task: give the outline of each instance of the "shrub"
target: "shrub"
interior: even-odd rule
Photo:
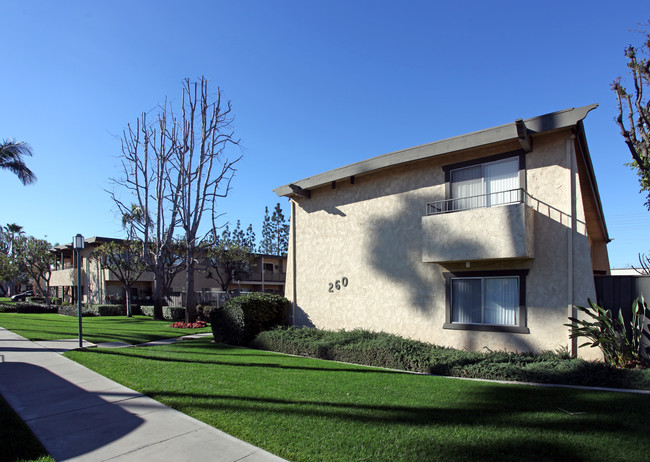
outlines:
[[[515,353],[499,351],[485,353],[472,351],[463,351],[438,346],[385,333],[377,333],[361,330],[331,332],[310,328],[282,327],[260,333],[251,344],[252,347],[286,353],[388,368],[450,376],[486,379],[625,388],[637,388],[650,389],[650,369],[622,369],[600,362],[591,362],[569,357],[567,351],[538,353]]]
[[[629,367],[638,365],[641,361],[641,344],[647,308],[643,296],[634,300],[631,313],[631,319],[629,326],[625,324],[621,309],[615,318],[610,309],[604,309],[588,299],[589,307],[575,306],[576,309],[587,315],[587,319],[569,318],[572,324],[564,324],[571,328],[570,338],[584,337],[590,340],[579,346],[601,347],[606,362],[615,366]]]
[[[48,308],[46,304],[31,302],[25,301],[27,302],[19,302],[15,305],[17,313],[56,313],[57,311],[56,306],[52,306]]]
[[[208,322],[209,320],[210,310],[214,308],[215,307],[211,305],[207,305],[201,304],[197,306],[196,310],[197,320],[200,321]]]
[[[272,328],[278,325],[285,324],[290,303],[287,299],[276,294],[262,293],[251,293],[238,296],[230,300],[226,303],[225,307],[238,307],[242,310],[244,318],[242,344],[247,344],[251,341],[261,332]]]
[[[127,312],[126,305],[121,305],[117,304],[115,305],[109,304],[111,305],[93,305],[89,306],[89,310],[97,316],[126,316]]]
[[[126,306],[117,304],[113,305],[92,305],[84,304],[82,307],[82,316],[126,316]],[[78,309],[77,305],[62,305],[55,308],[58,308],[58,313],[67,316],[78,316]],[[133,315],[141,314],[140,306],[132,305]]]
[[[58,314],[67,316],[71,316],[78,317],[78,309],[77,305],[68,305],[64,304],[56,307]],[[96,316],[96,313],[89,309],[89,307],[85,305],[82,305],[82,316],[85,317],[92,316]]]
[[[209,316],[213,335],[216,342],[237,345],[242,345],[244,326],[244,314],[242,308],[236,305],[227,305],[221,308],[216,308],[211,310]]]
[[[185,308],[181,307],[163,306],[163,317],[168,320],[176,321],[185,319]],[[153,317],[154,311],[154,306],[150,305],[140,305],[140,310],[143,315]]]

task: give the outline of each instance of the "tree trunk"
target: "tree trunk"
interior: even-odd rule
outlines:
[[[131,288],[130,284],[125,286],[126,294],[126,298],[125,296],[126,304],[126,313],[127,317],[131,317],[133,316],[131,303]]]
[[[186,288],[187,292],[186,303],[186,310],[185,314],[187,323],[192,323],[196,321],[196,297],[194,283],[194,269],[193,250],[190,250],[188,245],[188,253],[186,273]]]
[[[164,320],[163,311],[163,275],[156,272],[154,275],[154,284],[153,301],[154,305],[153,320]]]

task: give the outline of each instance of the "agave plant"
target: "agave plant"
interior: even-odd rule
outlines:
[[[590,340],[578,346],[600,347],[607,362],[613,365],[627,367],[641,363],[641,344],[647,308],[643,296],[634,300],[631,312],[631,318],[629,325],[625,323],[621,309],[615,317],[611,310],[601,307],[589,300],[589,307],[575,306],[576,309],[587,316],[583,319],[568,317],[572,324],[564,324],[571,328],[570,338],[584,337]]]

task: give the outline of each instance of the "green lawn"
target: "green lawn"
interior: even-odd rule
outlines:
[[[13,410],[0,394],[0,461],[20,461],[31,460],[47,462],[54,462],[54,458],[50,457],[39,441],[33,434],[29,428]]]
[[[181,336],[193,333],[210,332],[210,328],[194,329],[183,329],[171,328],[172,321],[153,321],[150,317],[136,316],[130,318],[123,316],[117,317],[83,317],[82,322],[83,336],[85,340],[95,343],[118,341],[134,344],[144,343],[150,341]],[[70,338],[78,338],[78,318],[53,314],[0,313],[0,326],[31,340],[46,340]]]
[[[647,460],[650,447],[646,426],[650,417],[650,396],[644,395],[499,384],[411,374],[213,344],[208,338],[165,346],[133,349],[71,351],[67,356],[125,385],[233,435],[292,461],[461,460],[559,460],[592,461]]]

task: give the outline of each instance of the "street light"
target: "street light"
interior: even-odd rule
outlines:
[[[79,348],[82,348],[83,337],[82,332],[82,292],[81,269],[81,251],[84,247],[85,243],[84,238],[81,234],[77,234],[77,235],[73,237],[73,248],[76,252],[77,270],[77,287],[78,309],[78,320],[79,342]]]

